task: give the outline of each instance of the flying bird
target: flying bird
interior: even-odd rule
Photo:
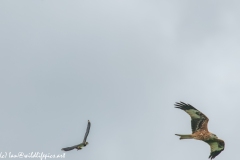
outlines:
[[[69,151],[74,149],[81,150],[83,146],[84,148],[87,144],[88,146],[88,142],[86,142],[90,129],[91,124],[89,120],[88,119],[88,123],[85,135],[82,143],[79,144],[71,147],[62,148],[61,150],[65,151]]]
[[[192,105],[184,103],[185,102],[176,102],[175,105],[176,107],[174,108],[178,108],[183,110],[190,115],[191,119],[191,122],[192,134],[184,135],[180,134],[176,134],[174,135],[180,136],[180,140],[183,139],[192,139],[201,140],[209,144],[211,149],[210,155],[209,158],[212,159],[213,159],[218,155],[224,150],[225,144],[223,140],[219,139],[218,138],[215,134],[209,132],[208,129],[207,125],[209,120],[204,114],[192,106]]]

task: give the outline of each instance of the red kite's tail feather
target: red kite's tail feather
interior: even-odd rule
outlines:
[[[192,135],[186,135],[176,134],[174,135],[180,136],[180,140],[183,139],[193,139]]]

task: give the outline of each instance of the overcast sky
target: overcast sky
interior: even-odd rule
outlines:
[[[192,160],[200,160],[207,159],[210,153],[210,147],[204,142],[193,140],[181,140],[173,134],[191,134],[190,117],[182,111],[174,108],[174,103],[180,101],[191,104],[209,117],[209,130],[225,141],[227,148],[215,159],[220,160],[233,159],[238,156],[239,148],[240,116],[239,96],[240,92],[240,12],[239,8],[240,2],[236,0],[165,0],[161,1],[151,0],[19,0],[12,1],[3,0],[0,3],[0,103],[1,112],[0,121],[0,152],[24,153],[39,152],[54,154],[62,154],[61,148],[78,144],[82,142],[87,125],[87,120],[91,121],[92,125],[88,139],[89,145],[81,151],[66,152],[66,160]]]

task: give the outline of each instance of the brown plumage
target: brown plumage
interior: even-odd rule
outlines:
[[[208,131],[208,127],[207,126],[209,119],[201,112],[189,104],[187,104],[183,102],[179,102],[175,103],[176,108],[182,109],[183,110],[190,115],[191,119],[192,134],[185,135],[177,134],[175,135],[180,136],[180,139],[192,139],[201,140],[209,144],[211,149],[211,152],[209,158],[212,159],[213,159],[224,150],[225,144],[223,140],[219,139],[218,138],[216,135]]]

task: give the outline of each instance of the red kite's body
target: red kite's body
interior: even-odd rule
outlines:
[[[175,134],[178,136],[180,136],[180,139],[192,139],[201,140],[209,144],[211,148],[211,152],[209,158],[212,159],[214,158],[224,150],[225,144],[223,140],[219,139],[218,138],[216,135],[208,131],[208,127],[207,126],[209,119],[201,112],[189,104],[186,104],[182,102],[175,104],[176,108],[178,108],[183,110],[190,115],[191,118],[192,134],[186,135]]]

